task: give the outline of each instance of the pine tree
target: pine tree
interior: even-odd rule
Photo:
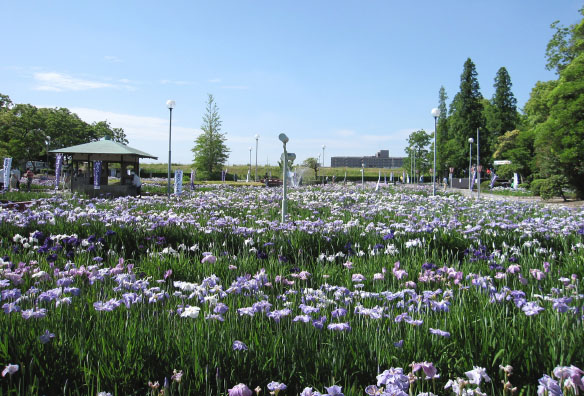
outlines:
[[[449,159],[450,155],[447,149],[447,143],[450,137],[448,130],[448,112],[446,102],[448,98],[444,86],[441,86],[439,93],[439,103],[438,108],[440,111],[440,116],[438,117],[437,128],[437,176],[448,173]]]
[[[491,101],[493,108],[493,113],[491,118],[487,120],[487,130],[494,134],[493,138],[500,136],[506,132],[511,131],[517,128],[519,120],[519,116],[517,110],[517,101],[511,89],[512,85],[510,77],[505,67],[501,67],[497,73],[494,84],[495,92]]]
[[[485,122],[483,114],[482,94],[481,94],[475,66],[469,57],[465,62],[463,72],[461,76],[460,91],[456,95],[450,107],[450,115],[448,119],[449,135],[450,138],[446,144],[449,155],[447,159],[449,166],[454,166],[457,172],[465,172],[468,167],[468,139],[472,137],[476,141],[477,128],[484,128]],[[483,158],[486,153],[483,146],[480,153]]]
[[[229,150],[225,144],[226,139],[225,134],[221,133],[221,128],[222,122],[213,95],[209,94],[207,103],[206,112],[203,118],[203,123],[201,126],[203,133],[198,136],[195,141],[195,146],[192,150],[195,156],[194,163],[195,168],[202,172],[202,177],[206,179],[216,178],[227,161]]]

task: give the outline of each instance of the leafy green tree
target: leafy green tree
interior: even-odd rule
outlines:
[[[548,43],[546,49],[546,55],[547,61],[546,68],[549,70],[555,70],[559,75],[584,49],[584,32],[576,23],[567,27],[560,25],[558,20],[551,24],[551,28],[556,30],[552,38]],[[578,11],[584,16],[584,7]]]
[[[584,106],[584,52],[576,58],[561,71],[558,85],[549,93],[549,106],[550,112],[546,121],[538,125],[535,129],[536,137],[535,144],[538,155],[538,164],[543,175],[550,176],[556,173],[563,174],[580,197],[584,197],[584,114],[582,110]],[[584,21],[578,26],[583,26]]]
[[[320,167],[320,163],[317,158],[311,157],[310,157],[305,160],[304,161],[302,165],[308,168],[313,170],[315,173],[315,179],[318,179],[318,171]]]
[[[198,136],[195,141],[195,146],[192,150],[195,156],[194,165],[198,170],[202,172],[202,177],[207,179],[216,178],[224,166],[228,158],[229,150],[225,143],[226,139],[225,135],[221,131],[222,122],[213,95],[209,94],[207,102],[206,112],[203,116],[203,123],[201,126],[203,133]]]
[[[408,167],[408,169],[414,164],[414,155],[417,174],[428,172],[433,161],[433,151],[431,150],[433,147],[433,134],[427,133],[423,130],[418,130],[410,134],[408,138],[408,145],[405,150],[407,155],[404,165]]]
[[[510,174],[505,177],[509,177],[515,172],[519,173],[523,178],[528,178],[533,174],[535,167],[535,150],[534,145],[535,135],[533,130],[530,129],[526,130],[517,130],[509,131],[498,137],[493,158],[497,160],[507,160],[512,161],[510,165],[503,166]],[[497,174],[501,174],[498,169]]]
[[[471,137],[476,138],[477,128],[483,129],[485,125],[485,120],[483,114],[483,109],[482,96],[475,66],[470,58],[466,60],[461,76],[460,91],[456,94],[450,107],[450,115],[448,119],[449,133],[450,138],[446,143],[446,155],[445,162],[454,167],[458,170],[467,168],[468,148],[467,140]],[[481,158],[487,153],[483,146],[481,149]]]
[[[5,95],[0,93],[0,111],[3,111],[10,110],[13,104],[11,100],[8,95]]]
[[[102,121],[98,122],[94,122],[91,126],[93,133],[97,139],[100,139],[107,136],[113,141],[126,145],[129,143],[126,134],[122,128],[112,128],[108,121]]]
[[[550,110],[549,99],[550,93],[558,86],[558,81],[553,80],[545,82],[538,81],[532,90],[530,96],[523,109],[524,115],[523,124],[523,128],[532,129],[541,123],[546,121],[549,116]]]

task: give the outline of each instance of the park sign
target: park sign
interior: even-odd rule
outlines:
[[[509,160],[497,160],[492,163],[496,166],[499,165],[510,165],[511,163],[511,161]]]

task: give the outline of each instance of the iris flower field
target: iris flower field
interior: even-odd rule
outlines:
[[[331,395],[575,395],[584,393],[582,379],[584,364],[584,210],[502,200],[479,200],[441,192],[435,197],[422,188],[358,186],[331,184],[289,190],[289,221],[280,222],[281,188],[216,186],[178,196],[89,200],[61,193],[34,201],[24,212],[3,209],[0,213],[0,371],[0,395]]]

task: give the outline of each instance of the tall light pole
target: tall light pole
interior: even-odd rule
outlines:
[[[477,199],[480,199],[480,170],[483,170],[479,168],[480,166],[480,145],[479,134],[480,128],[477,128],[477,159],[476,163],[477,163],[476,169],[477,175],[477,184],[478,182],[477,191]]]
[[[471,177],[472,159],[472,144],[474,143],[474,139],[472,137],[468,139],[469,145],[469,190],[472,194],[471,183]]]
[[[251,157],[252,148],[253,147],[249,146],[249,173],[251,176],[251,162],[252,158]]]
[[[170,199],[171,183],[170,185],[171,171],[171,139],[172,117],[172,111],[175,106],[175,101],[173,100],[167,100],[166,105],[170,112],[169,133],[169,147],[168,162],[168,166],[167,195]]]
[[[287,190],[287,162],[288,156],[286,148],[286,145],[289,139],[284,133],[279,134],[279,139],[283,144],[283,188],[282,211],[282,223],[284,223],[286,218],[287,212],[287,200],[286,196]]]
[[[417,180],[416,163],[416,150],[414,145],[413,160],[413,171],[412,184],[417,184]],[[404,182],[405,184],[405,179]]]
[[[47,152],[46,157],[46,164],[47,170],[49,167],[49,153],[51,137],[50,136],[46,136]]]
[[[256,150],[255,167],[255,176],[254,180],[256,183],[258,179],[257,170],[257,164],[258,146],[259,134],[257,134],[255,135],[256,145]]]
[[[324,169],[325,165],[325,156],[324,152],[326,147],[323,143],[322,148],[323,153],[322,158],[322,166]]]
[[[440,111],[438,108],[434,108],[430,111],[435,120],[434,141],[434,156],[433,171],[433,175],[432,179],[433,183],[433,196],[437,195],[436,194],[436,185],[435,181],[436,177],[436,167],[437,137],[437,119],[440,115]]]

